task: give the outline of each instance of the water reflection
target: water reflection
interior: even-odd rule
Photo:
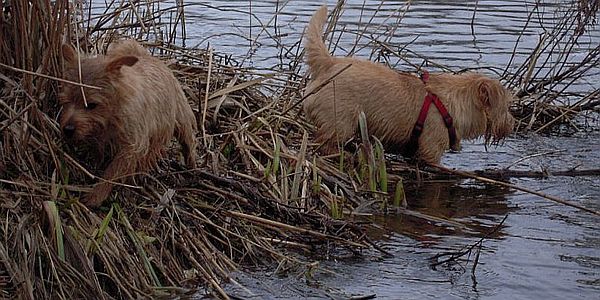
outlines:
[[[406,196],[408,200],[408,211],[402,209],[386,216],[373,217],[373,221],[380,225],[386,230],[410,237],[418,241],[424,246],[436,244],[447,236],[483,237],[490,238],[500,238],[505,234],[504,229],[505,225],[496,228],[503,217],[517,208],[506,199],[515,192],[511,189],[473,182],[449,181],[427,181],[420,184],[411,184],[406,186]],[[386,233],[381,232],[379,237],[383,237]]]

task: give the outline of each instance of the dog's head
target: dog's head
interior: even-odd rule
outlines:
[[[65,66],[64,76],[67,80],[93,86],[98,88],[85,87],[68,83],[62,83],[59,101],[62,106],[60,117],[61,130],[66,138],[77,141],[86,141],[102,143],[111,132],[111,127],[118,123],[115,112],[120,108],[120,98],[118,88],[114,85],[118,80],[125,80],[120,72],[123,66],[132,66],[139,60],[134,56],[106,57],[102,56],[88,58],[82,57],[79,60],[77,51],[69,45],[63,45],[62,49]]]
[[[514,117],[510,114],[510,106],[513,101],[514,97],[511,92],[504,88],[498,80],[491,79],[486,77],[483,77],[478,80],[478,98],[485,114],[486,119],[485,138],[486,144],[490,142],[496,143],[503,139],[511,133],[512,133],[515,121]]]

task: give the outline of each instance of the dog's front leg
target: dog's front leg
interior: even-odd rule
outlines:
[[[105,181],[100,182],[94,187],[93,191],[86,196],[84,202],[85,205],[91,208],[100,206],[111,193],[113,185],[111,182],[120,181],[126,176],[130,175],[135,172],[136,162],[136,158],[131,156],[125,151],[120,151],[114,158],[105,171],[103,177]]]

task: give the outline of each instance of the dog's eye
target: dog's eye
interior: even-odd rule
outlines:
[[[92,110],[96,108],[97,107],[97,103],[87,103],[87,105],[85,109],[88,110]]]

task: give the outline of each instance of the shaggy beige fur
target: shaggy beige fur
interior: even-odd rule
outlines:
[[[189,168],[194,168],[196,164],[196,119],[179,83],[169,68],[160,60],[151,56],[144,48],[134,41],[128,39],[111,47],[106,56],[88,57],[81,57],[81,73],[82,83],[99,87],[102,89],[83,88],[67,84],[63,85],[59,99],[63,108],[60,117],[60,124],[64,135],[72,143],[91,143],[102,149],[109,149],[112,159],[104,173],[103,178],[110,181],[121,180],[136,172],[143,172],[155,167],[157,160],[163,155],[165,145],[175,136],[181,144],[186,163]],[[65,78],[73,81],[79,82],[78,54],[70,45],[62,45],[63,55],[66,64]],[[93,191],[85,197],[84,203],[90,207],[99,206],[109,195],[112,189],[112,183],[104,181],[96,185]]]
[[[514,97],[498,81],[477,73],[467,73],[458,75],[441,73],[431,74],[429,82],[425,84],[417,77],[410,74],[397,72],[381,64],[349,57],[334,57],[330,55],[322,39],[322,30],[327,18],[327,9],[324,5],[313,16],[308,26],[305,46],[308,66],[312,77],[305,91],[308,95],[342,69],[352,65],[338,75],[329,83],[305,100],[304,110],[309,119],[319,128],[316,134],[317,141],[324,144],[322,148],[325,153],[333,153],[338,151],[338,145],[345,142],[355,134],[358,124],[358,115],[362,110],[366,115],[369,132],[381,140],[388,151],[402,153],[409,139],[426,95],[428,91],[437,95],[448,110],[454,121],[458,142],[462,139],[473,139],[484,135],[487,142],[501,140],[513,131],[514,120],[509,111],[509,106]],[[444,151],[449,149],[449,135],[439,111],[432,104],[418,143],[417,157],[428,163],[439,163]]]

